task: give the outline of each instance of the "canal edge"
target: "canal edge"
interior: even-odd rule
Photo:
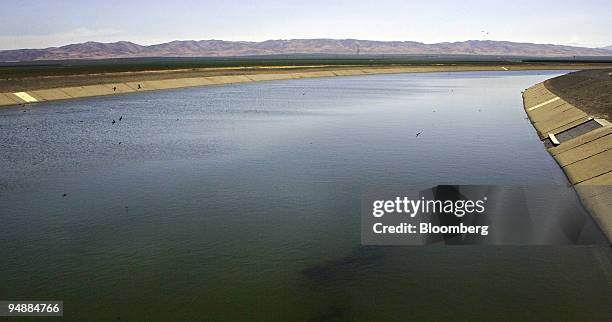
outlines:
[[[569,181],[577,193],[583,205],[595,220],[608,238],[608,243],[612,245],[612,125],[608,120],[593,117],[553,93],[541,82],[530,87],[522,93],[523,107],[543,144],[565,173]]]

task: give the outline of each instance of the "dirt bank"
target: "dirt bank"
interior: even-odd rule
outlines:
[[[583,70],[571,73],[547,80],[544,84],[548,90],[588,114],[594,116],[611,120],[612,112],[612,68],[607,69]]]
[[[487,71],[565,69],[569,70],[595,68],[601,68],[602,64],[564,63],[537,63],[505,64],[464,63],[460,64],[431,64],[364,66],[349,65],[341,66],[271,66],[249,67],[215,68],[203,68],[145,71],[130,71],[106,73],[84,73],[65,75],[59,75],[52,72],[42,73],[34,77],[30,76],[22,77],[14,75],[0,75],[0,92],[17,92],[33,90],[80,86],[120,83],[139,82],[186,78],[193,78],[215,76],[229,76],[259,74],[280,74],[317,71],[329,71],[368,70],[382,72],[394,70],[401,70],[401,72],[443,72],[466,71]]]

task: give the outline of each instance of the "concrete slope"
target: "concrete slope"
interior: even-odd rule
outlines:
[[[21,92],[0,93],[0,106],[4,106],[87,97],[133,93],[144,91],[158,90],[237,83],[320,77],[329,77],[380,74],[407,73],[439,72],[476,71],[504,71],[532,69],[545,69],[551,67],[541,66],[509,66],[485,65],[481,66],[475,65],[462,66],[452,65],[442,65],[438,66],[407,66],[385,67],[356,67],[352,69],[337,69],[310,71],[280,72],[276,73],[262,72],[258,73],[254,72],[239,75],[188,77],[152,80],[148,80],[95,84],[75,86],[26,90],[21,89]],[[576,68],[568,65],[556,68]]]
[[[610,241],[612,240],[612,125],[607,120],[594,118],[551,92],[541,82],[526,90],[523,94],[524,108],[537,132],[540,138],[548,148],[549,152],[561,167],[576,190],[583,204],[595,219]]]

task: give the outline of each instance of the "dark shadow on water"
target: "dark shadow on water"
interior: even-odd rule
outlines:
[[[303,270],[303,273],[309,281],[314,284],[322,284],[326,281],[330,281],[340,276],[345,277],[346,271],[358,271],[367,267],[369,267],[373,264],[382,260],[384,256],[384,250],[389,247],[375,246],[358,246],[349,255],[333,260],[325,261],[307,268]]]
[[[307,319],[307,321],[344,321],[351,320],[349,312],[350,312],[348,305],[331,304],[324,313],[315,316],[311,318]]]
[[[391,247],[381,246],[358,246],[353,249],[349,255],[331,260],[324,261],[306,268],[302,272],[306,280],[307,285],[310,289],[319,294],[319,298],[323,299],[327,304],[322,312],[313,312],[313,316],[307,319],[309,321],[343,321],[352,320],[355,318],[352,313],[352,294],[343,283],[349,281],[354,281],[363,277],[370,268],[374,268],[382,266],[386,257],[391,250]]]

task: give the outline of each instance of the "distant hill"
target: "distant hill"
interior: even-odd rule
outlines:
[[[606,47],[602,47],[602,49],[611,50],[612,50],[612,45]]]
[[[378,41],[347,39],[294,39],[290,40],[271,40],[259,42],[210,40],[192,41],[174,41],[160,44],[145,46],[125,41],[110,43],[89,42],[42,49],[25,49],[0,51],[0,61],[22,61],[47,60],[121,58],[142,57],[185,57],[267,55],[278,54],[389,54],[403,55],[405,54],[470,55],[539,56],[545,57],[590,56],[611,56],[610,50],[545,44],[522,43],[503,41],[487,41],[472,40],[460,42],[447,42],[430,44],[408,41]]]

